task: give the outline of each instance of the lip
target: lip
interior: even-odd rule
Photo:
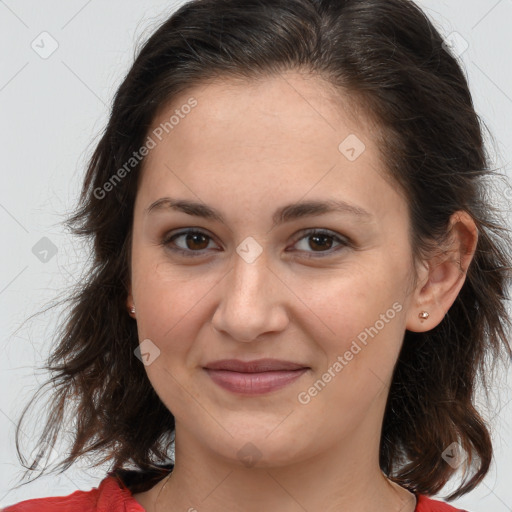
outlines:
[[[233,359],[221,360],[210,363],[203,367],[209,376],[216,384],[225,389],[234,393],[255,395],[256,394],[263,394],[280,389],[290,384],[306,372],[309,368],[302,364],[293,362],[273,359],[262,359],[245,362]]]
[[[275,371],[290,371],[308,368],[306,365],[298,363],[282,360],[265,358],[251,361],[244,361],[236,359],[229,359],[219,360],[206,364],[203,368],[214,370],[225,370],[244,373],[253,373]]]

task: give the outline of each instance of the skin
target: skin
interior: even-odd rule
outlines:
[[[443,254],[413,265],[406,200],[388,178],[374,136],[376,129],[365,116],[354,116],[349,97],[336,95],[320,78],[292,72],[244,83],[226,79],[202,84],[186,91],[162,110],[153,123],[155,128],[192,96],[199,102],[147,156],[134,207],[131,282],[126,307],[135,306],[139,340],[149,339],[161,352],[145,369],[153,387],[176,419],[176,460],[172,477],[133,497],[148,511],[196,509],[201,512],[278,510],[286,512],[374,511],[414,511],[415,496],[387,479],[378,465],[380,434],[389,386],[406,329],[418,332],[430,330],[442,320],[461,288],[477,242],[477,229],[469,216],[461,211],[452,217],[453,238]],[[267,357],[303,363],[311,369],[292,384],[262,396],[236,395],[217,386],[201,367],[208,362],[226,358],[249,360]],[[304,217],[274,226],[271,218],[276,208],[301,200],[345,200],[370,212],[367,221],[339,212]],[[298,394],[309,389],[348,350],[358,335],[385,315],[395,302],[402,307],[323,389],[306,404],[298,403]],[[221,212],[226,224],[164,207],[147,213],[150,204],[165,196],[201,202]],[[337,147],[351,133],[367,146],[357,159],[350,161]],[[235,249],[249,236],[263,249],[257,260],[249,264]],[[163,246],[165,237],[188,228],[197,228],[208,236],[188,241],[185,235]],[[345,247],[334,238],[315,240],[303,230],[317,228],[352,241]],[[256,460],[249,468],[237,453],[251,442]],[[202,254],[192,258],[171,251],[171,247]],[[430,315],[426,321],[417,316],[425,309]],[[418,279],[414,287],[412,278],[416,267]]]

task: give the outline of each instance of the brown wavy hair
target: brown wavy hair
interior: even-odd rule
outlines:
[[[511,276],[510,232],[488,197],[488,179],[496,175],[483,142],[484,125],[476,113],[463,71],[428,17],[409,0],[194,0],[178,8],[143,45],[115,95],[108,124],[90,159],[77,209],[66,220],[72,232],[92,242],[92,256],[86,279],[69,295],[68,312],[60,327],[56,344],[43,369],[53,372],[47,383],[52,394],[39,444],[49,449],[62,432],[67,413],[72,420],[70,451],[57,467],[63,472],[81,457],[95,455],[95,467],[106,462],[134,493],[147,490],[172,469],[168,451],[173,447],[174,418],[156,394],[139,359],[133,354],[138,344],[136,322],[127,314],[126,301],[130,272],[130,251],[133,208],[143,159],[105,194],[102,188],[144,143],[157,113],[182,91],[216,77],[255,79],[291,70],[304,70],[321,77],[336,90],[352,97],[364,115],[376,120],[383,134],[378,140],[388,174],[407,199],[412,228],[411,245],[415,260],[434,253],[449,238],[448,225],[451,215],[460,209],[469,213],[479,229],[478,245],[461,291],[440,324],[426,333],[406,332],[390,388],[380,444],[380,467],[389,478],[415,493],[436,494],[456,472],[440,455],[455,440],[469,454],[462,484],[447,499],[454,499],[472,490],[487,474],[492,458],[492,446],[488,426],[474,406],[476,386],[481,382],[487,392],[490,373],[501,356],[511,357],[510,322],[506,307]],[[28,473],[36,471],[40,458],[27,463],[20,450],[19,435],[24,418],[39,391],[21,413],[16,434],[17,454]]]

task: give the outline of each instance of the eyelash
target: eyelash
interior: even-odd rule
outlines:
[[[325,251],[313,252],[311,256],[306,256],[306,258],[320,258],[329,256],[343,248],[352,246],[351,242],[347,239],[334,234],[330,231],[318,229],[311,229],[303,232],[302,236],[293,243],[295,244],[303,239],[317,235],[329,237],[341,245],[337,248]],[[187,229],[171,235],[168,235],[162,240],[161,245],[171,251],[182,255],[186,257],[194,257],[203,256],[206,249],[199,251],[186,250],[181,248],[170,247],[171,242],[180,237],[193,234],[197,234],[202,235],[213,241],[213,239],[209,235],[202,231],[194,229]]]

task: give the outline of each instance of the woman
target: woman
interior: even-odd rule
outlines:
[[[510,240],[501,220],[491,215],[483,180],[489,174],[479,121],[461,69],[426,16],[409,0],[196,0],[181,7],[146,43],[116,95],[109,124],[90,162],[78,210],[69,221],[76,233],[94,240],[94,258],[89,279],[74,297],[71,312],[48,367],[54,371],[55,398],[40,443],[50,442],[60,430],[65,409],[76,418],[73,444],[61,468],[94,451],[113,468],[97,488],[61,497],[30,500],[5,508],[5,512],[40,510],[115,511],[323,510],[448,511],[458,509],[433,498],[458,470],[465,478],[450,500],[474,489],[487,473],[493,455],[490,435],[473,402],[478,377],[485,377],[484,358],[511,355],[505,304],[511,269]]]

